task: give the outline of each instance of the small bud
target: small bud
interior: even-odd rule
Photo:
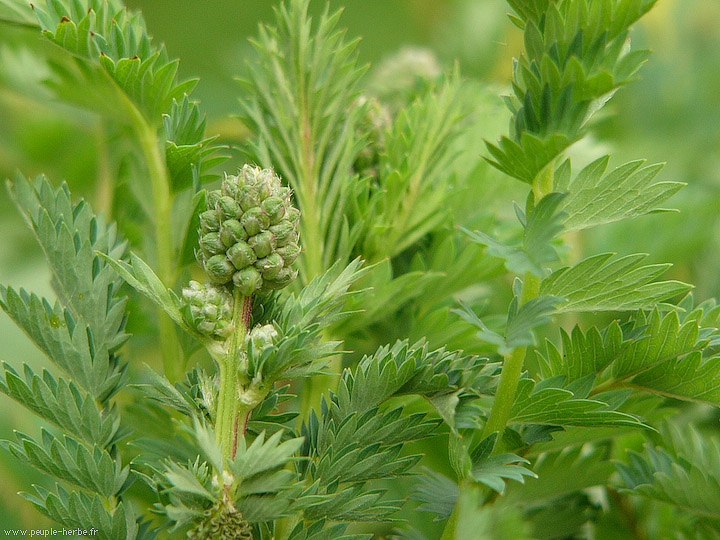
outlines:
[[[214,209],[217,203],[222,196],[222,192],[219,190],[214,190],[207,193],[207,205],[208,209]]]
[[[247,233],[239,221],[235,219],[230,219],[223,222],[220,232],[220,238],[226,248],[230,248],[238,242],[241,241],[246,240],[248,237]]]
[[[241,512],[234,509],[228,508],[223,503],[219,503],[210,509],[205,511],[202,521],[196,526],[187,532],[187,540],[252,540],[253,536],[252,527],[244,518]],[[223,480],[227,486],[234,480],[224,478],[225,473],[223,473]]]
[[[259,325],[253,328],[249,334],[249,338],[252,342],[253,348],[258,351],[259,351],[269,346],[272,346],[275,340],[278,336],[278,332],[272,324],[267,324],[265,325]]]
[[[235,200],[237,200],[238,191],[240,187],[236,177],[231,176],[231,177],[226,176],[222,184],[221,191],[223,195],[230,197]]]
[[[277,248],[276,253],[282,257],[285,266],[289,266],[296,260],[300,253],[301,249],[297,243],[292,242],[282,247]]]
[[[232,277],[235,270],[234,266],[230,262],[224,254],[219,254],[211,257],[205,262],[205,270],[212,281],[219,283],[227,283]]]
[[[297,271],[296,271],[290,267],[284,267],[274,279],[268,279],[263,281],[263,289],[268,290],[272,290],[284,288],[286,286],[297,278]]]
[[[221,220],[236,219],[239,217],[241,212],[240,207],[234,199],[228,196],[222,196],[216,204],[216,209]]]
[[[245,241],[240,241],[233,245],[228,251],[228,258],[237,270],[241,270],[252,264],[257,260],[257,256],[251,247]]]
[[[200,321],[197,325],[197,330],[201,333],[205,335],[210,335],[214,334],[215,328],[215,321],[204,320],[206,321]]]
[[[204,317],[215,322],[218,319],[220,312],[219,306],[211,304],[207,304],[209,305],[204,306],[202,310]]]
[[[274,225],[280,222],[285,213],[285,205],[280,197],[270,196],[263,201],[261,206],[264,213],[268,215],[271,224]]]
[[[268,255],[267,257],[257,260],[254,265],[260,272],[264,279],[274,279],[283,268],[284,262],[281,256],[274,252]]]
[[[237,198],[238,203],[243,211],[247,211],[258,206],[261,203],[258,199],[256,191],[251,187],[246,185],[239,188]]]
[[[219,306],[223,300],[223,296],[220,291],[216,288],[208,288],[205,293],[203,301],[204,303],[208,303],[212,305]]]
[[[201,231],[203,234],[209,232],[213,232],[218,230],[220,226],[219,218],[215,210],[208,210],[200,214]]]
[[[224,177],[220,190],[211,191],[207,195],[207,210],[201,214],[200,241],[201,250],[195,253],[199,262],[203,265],[212,281],[224,284],[232,280],[246,295],[258,290],[268,290],[263,284],[263,280],[270,280],[272,288],[278,288],[292,280],[297,273],[286,268],[299,254],[297,227],[300,212],[293,206],[291,190],[283,185],[280,179],[272,169],[263,169],[256,166],[244,165],[237,175]],[[209,310],[205,316],[212,317],[215,311]]]
[[[204,253],[210,256],[216,255],[225,252],[225,247],[223,243],[220,239],[219,234],[215,232],[211,232],[204,235],[200,238],[200,245]]]
[[[288,219],[293,225],[297,226],[297,224],[299,220],[300,215],[300,211],[294,207],[288,207],[286,210],[286,215]]]
[[[255,235],[248,239],[248,244],[254,251],[258,259],[263,258],[270,254],[275,247],[273,234],[268,231]]]
[[[218,340],[225,340],[232,332],[232,309],[233,299],[226,287],[207,282],[203,285],[192,280],[188,287],[183,289],[182,294],[186,304],[189,308],[189,315],[185,312],[186,321],[200,333]]]
[[[283,246],[289,242],[292,236],[295,232],[295,228],[291,222],[285,219],[276,224],[271,226],[269,230],[273,235],[276,242],[276,246]]]
[[[231,322],[221,319],[216,323],[215,334],[219,337],[223,339],[227,339],[233,332],[234,328]]]
[[[238,271],[233,276],[233,282],[243,296],[250,296],[256,292],[259,289],[263,282],[261,275],[252,265],[248,267]]]
[[[270,224],[269,216],[265,215],[259,207],[255,207],[245,212],[241,218],[241,222],[246,231],[249,236],[253,236],[268,228]]]

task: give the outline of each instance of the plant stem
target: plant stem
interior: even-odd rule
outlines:
[[[154,214],[155,242],[158,275],[163,283],[167,286],[173,286],[176,278],[173,260],[173,251],[171,221],[172,196],[170,190],[169,180],[164,156],[161,151],[156,129],[147,123],[140,113],[133,107],[135,113],[135,127],[148,169],[152,190]],[[182,374],[182,370],[174,322],[160,309],[159,320],[160,342],[165,375],[172,382],[177,381]]]
[[[483,438],[497,431],[498,435],[492,452],[495,453],[502,448],[502,438],[510,417],[510,413],[515,399],[517,388],[522,372],[527,351],[527,346],[522,346],[513,349],[505,355],[501,372],[500,380],[491,411],[482,433]],[[441,540],[454,540],[457,524],[463,522],[463,514],[467,509],[467,505],[474,504],[473,510],[480,505],[483,491],[482,486],[468,478],[463,478],[460,483],[458,500],[445,528]],[[554,170],[552,163],[543,169],[533,183],[533,190],[536,205],[553,187]],[[541,283],[541,278],[529,272],[524,275],[522,290],[519,303],[523,304],[538,297]]]
[[[243,296],[236,288],[234,293],[233,314],[233,324],[234,330],[229,343],[227,354],[219,360],[220,374],[220,379],[215,431],[216,441],[221,448],[225,459],[233,460],[237,448],[238,436],[238,426],[241,402],[238,398],[240,381],[239,375],[239,364],[245,350],[245,339],[247,334],[252,303],[252,296]],[[246,417],[243,423],[245,427],[247,417],[252,409],[243,410]],[[246,432],[243,426],[242,435]]]
[[[484,427],[482,434],[482,439],[497,431],[498,436],[495,444],[496,448],[501,444],[502,436],[509,419],[512,406],[514,401],[518,383],[521,375],[527,347],[516,347],[508,354],[504,358],[499,384],[489,418]]]
[[[515,399],[517,388],[524,364],[527,348],[524,346],[515,348],[505,355],[501,373],[500,381],[489,417],[482,434],[483,438],[497,431],[498,435],[495,445],[496,450],[502,443],[502,436],[510,417],[511,409]],[[530,273],[525,274],[520,302],[524,304],[538,296],[540,284],[540,278]]]
[[[483,486],[469,479],[464,479],[460,481],[458,498],[453,511],[447,522],[440,540],[455,540],[458,524],[463,523],[467,514],[474,512],[481,502],[483,495]],[[468,537],[464,535],[463,538]]]

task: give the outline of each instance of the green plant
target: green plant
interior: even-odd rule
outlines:
[[[630,539],[720,535],[717,467],[720,445],[699,427],[678,428],[688,403],[720,404],[720,308],[711,300],[696,305],[686,283],[659,280],[669,265],[644,263],[646,255],[597,254],[576,262],[566,239],[577,231],[656,212],[683,184],[655,180],[662,167],[635,160],[608,171],[609,155],[572,171],[570,147],[592,129],[592,119],[619,88],[631,82],[648,53],[630,49],[629,28],[651,8],[655,0],[509,0],[526,48],[514,64],[509,135],[487,144],[487,163],[478,156],[482,141],[497,134],[479,121],[487,111],[505,119],[491,88],[462,78],[457,68],[442,77],[428,56],[403,53],[368,76],[329,6],[315,20],[308,15],[309,0],[289,0],[277,6],[275,25],[261,27],[239,91],[243,166],[220,176],[228,151],[208,135],[197,104],[188,97],[196,82],[178,80],[178,64],[149,38],[142,17],[113,0],[50,0],[32,8],[37,22],[14,0],[0,0],[10,23],[41,32],[54,47],[47,63],[52,96],[77,109],[91,111],[117,142],[110,155],[116,167],[98,198],[117,226],[43,177],[10,181],[8,190],[50,263],[55,301],[12,287],[0,288],[0,305],[54,365],[42,371],[4,364],[0,389],[48,423],[37,436],[20,433],[4,444],[9,453],[57,481],[23,496],[58,524],[112,540],[157,538],[303,540],[370,538],[469,540],[611,537],[613,524],[626,523]],[[486,184],[508,185],[510,176],[526,184],[526,202],[509,218],[494,210],[509,205],[508,189],[488,190]],[[402,508],[410,486],[412,505],[435,516],[435,525]],[[135,359],[154,342],[162,363],[151,349],[145,369]],[[655,522],[641,518],[647,508],[661,516]]]

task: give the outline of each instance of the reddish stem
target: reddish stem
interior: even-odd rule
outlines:
[[[239,434],[238,428],[239,424],[237,414],[234,420],[233,437],[233,442],[232,446],[231,459],[235,460],[234,459],[236,455],[238,443],[238,435],[244,437],[247,430],[249,419],[251,413],[251,409],[248,409],[244,415],[244,419],[242,429]]]

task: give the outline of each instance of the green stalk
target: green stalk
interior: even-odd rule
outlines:
[[[502,447],[502,437],[510,418],[511,409],[515,399],[517,388],[522,372],[527,351],[527,346],[513,348],[504,358],[499,384],[488,420],[483,428],[482,437],[486,437],[496,432],[498,433],[493,452],[498,452]],[[463,523],[463,512],[467,510],[469,504],[479,505],[482,497],[482,487],[470,479],[465,478],[460,481],[458,500],[444,530],[441,540],[454,540],[458,523]],[[533,182],[532,187],[536,204],[548,193],[553,190],[554,168],[551,163],[540,172]],[[521,305],[538,297],[541,281],[540,277],[530,273],[525,273],[520,300]]]
[[[473,512],[481,503],[483,495],[483,488],[480,484],[468,479],[463,479],[460,483],[460,489],[457,501],[453,512],[449,518],[440,540],[455,540],[457,531],[458,525],[466,521],[466,515]],[[467,538],[467,534],[463,534],[463,538]]]
[[[483,430],[482,437],[486,437],[497,431],[498,435],[495,445],[496,449],[501,445],[502,436],[510,417],[510,412],[514,402],[517,388],[524,364],[527,348],[523,346],[514,349],[504,357],[499,386],[495,398],[488,420]],[[537,297],[539,292],[540,278],[530,273],[525,273],[521,297],[521,303],[525,303]]]
[[[298,181],[302,187],[298,196],[302,213],[301,225],[302,229],[304,283],[308,282],[322,273],[324,269],[323,263],[325,242],[321,229],[322,218],[317,202],[317,165],[314,147],[314,140],[303,82],[300,82],[300,98],[301,122],[298,136],[302,147]],[[337,387],[342,367],[342,359],[339,355],[331,358],[329,364],[330,373],[306,378],[303,384],[300,419],[307,418],[311,409],[319,406],[323,393],[329,389],[334,391]],[[324,339],[328,340],[332,338],[325,334]]]
[[[222,450],[224,459],[233,460],[237,446],[238,424],[241,403],[238,398],[239,386],[241,382],[239,378],[239,364],[245,349],[245,339],[248,331],[249,315],[252,304],[252,297],[243,296],[236,288],[234,293],[233,314],[233,325],[234,329],[226,355],[219,360],[220,378],[218,401],[215,428],[216,441]],[[249,416],[250,411],[242,411]]]
[[[171,220],[172,195],[164,155],[161,150],[157,130],[149,124],[134,106],[128,102],[128,109],[133,113],[135,130],[147,165],[152,191],[154,215],[154,225],[157,267],[157,273],[162,282],[168,286],[173,286],[176,278],[173,257],[173,250]],[[172,382],[178,381],[182,374],[177,338],[174,322],[160,309],[159,320],[160,344],[165,375]]]

